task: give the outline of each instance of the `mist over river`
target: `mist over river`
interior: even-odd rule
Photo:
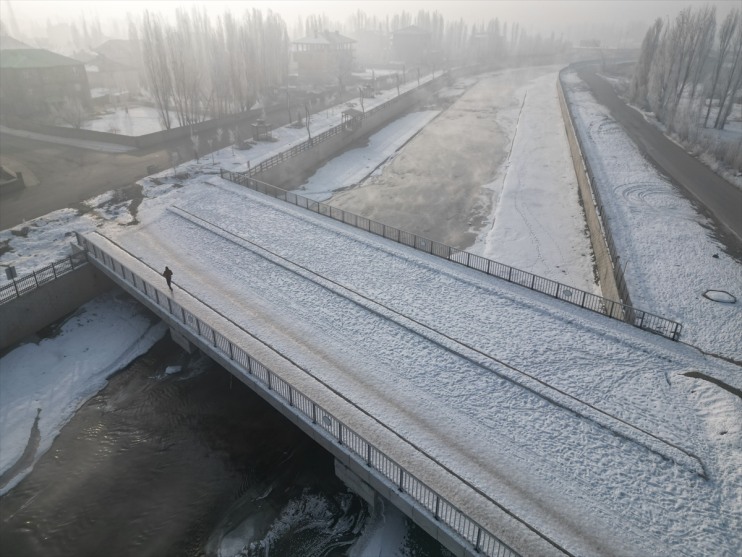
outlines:
[[[449,554],[390,505],[372,516],[364,501],[349,491],[334,475],[333,458],[238,380],[204,356],[188,356],[167,337],[109,381],[107,386],[79,409],[25,479],[0,499],[0,538],[4,557],[63,556],[287,556],[384,556],[435,557]],[[164,373],[169,366],[182,366],[178,373]]]

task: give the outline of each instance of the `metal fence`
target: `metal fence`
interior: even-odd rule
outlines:
[[[31,273],[12,280],[8,283],[0,286],[0,304],[8,302],[36,289],[40,286],[47,283],[88,263],[86,252],[79,252],[62,259],[58,260],[45,267],[36,270]]]
[[[572,304],[674,340],[679,340],[682,327],[680,323],[622,303],[612,300],[470,253],[366,218],[296,194],[257,180],[244,173],[225,171],[221,174],[229,180],[254,190],[383,237],[513,283],[567,302]]]
[[[266,171],[271,168],[341,133],[346,130],[347,124],[343,123],[327,130],[269,158],[262,161],[258,164],[248,169],[244,174],[251,177]],[[410,89],[389,100],[361,113],[354,119],[362,121],[385,109],[390,107],[409,95],[414,94],[418,89],[418,88]],[[443,73],[438,77],[426,82],[424,86],[429,86],[435,84],[444,79],[447,74]],[[220,172],[226,172],[221,169]]]
[[[116,276],[118,281],[127,283],[159,309],[166,313],[188,332],[198,337],[213,350],[232,362],[296,412],[304,421],[321,430],[329,438],[346,448],[358,464],[365,465],[429,512],[434,518],[447,526],[471,544],[474,550],[490,557],[518,557],[518,553],[417,477],[309,397],[277,375],[212,326],[199,318],[161,290],[146,281],[94,243],[78,234],[78,243],[88,252],[91,260],[99,263]],[[460,478],[462,482],[518,523],[563,555],[572,555],[555,542],[519,518],[471,484]],[[249,335],[244,329],[206,304],[198,301],[238,329]],[[457,477],[454,471],[437,462],[444,469]],[[360,410],[364,411],[345,398],[345,400]]]

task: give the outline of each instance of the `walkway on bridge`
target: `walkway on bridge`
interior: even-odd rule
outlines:
[[[167,264],[174,270],[174,299],[207,322],[223,321],[217,311],[253,336],[222,322],[233,334],[245,338],[243,348],[291,384],[309,392],[327,408],[505,542],[528,554],[545,554],[543,542],[504,517],[489,497],[574,554],[693,554],[734,541],[728,534],[741,525],[738,510],[719,491],[717,454],[705,444],[704,424],[689,406],[680,376],[691,369],[702,372],[721,363],[707,359],[694,349],[369,234],[215,178],[195,194],[184,195],[177,205],[139,216],[141,223],[106,239],[95,234],[88,237],[154,285],[165,281],[157,275]]]

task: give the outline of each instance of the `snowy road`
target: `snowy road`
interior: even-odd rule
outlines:
[[[169,210],[143,219],[143,225],[107,234],[141,260],[157,269],[167,264],[175,271],[174,281],[335,388],[444,465],[577,554],[702,554],[712,547],[717,555],[733,555],[741,544],[727,533],[742,526],[734,501],[740,486],[727,482],[718,454],[707,442],[703,424],[691,406],[683,373],[693,368],[712,374],[725,364],[708,360],[696,351],[466,269],[380,239],[214,178],[199,194],[186,196]],[[485,526],[491,523],[491,509],[471,509]],[[400,440],[386,440],[386,448],[393,455]],[[688,531],[697,532],[689,542]]]

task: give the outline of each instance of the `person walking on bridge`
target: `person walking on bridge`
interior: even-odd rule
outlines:
[[[173,291],[171,284],[171,280],[173,273],[166,265],[165,271],[163,272],[163,276],[165,277],[167,284],[168,288],[172,291]]]

